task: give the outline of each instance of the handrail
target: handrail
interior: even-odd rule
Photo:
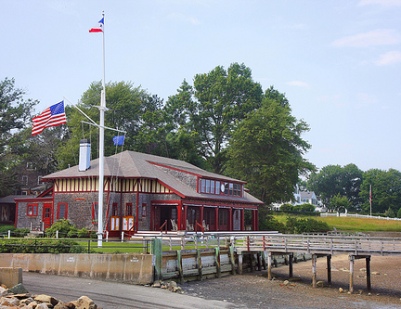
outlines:
[[[160,226],[159,230],[162,232],[164,228],[165,230],[166,235],[167,233],[167,220],[165,220],[165,222]]]

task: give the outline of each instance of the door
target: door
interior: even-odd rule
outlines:
[[[43,228],[46,229],[52,226],[52,216],[53,215],[52,208],[52,203],[44,203],[43,208],[42,220],[43,224]]]

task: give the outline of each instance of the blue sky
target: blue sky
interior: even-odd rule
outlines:
[[[254,80],[260,83],[264,90],[272,85],[288,97],[294,116],[307,122],[312,130],[303,136],[313,147],[305,156],[319,168],[332,164],[344,165],[353,163],[365,171],[373,168],[401,170],[401,0],[242,0],[192,0],[123,0],[117,1],[95,0],[1,0],[0,21],[2,44],[0,51],[0,79],[15,78],[16,86],[25,90],[28,98],[40,100],[36,113],[66,97],[66,104],[76,104],[91,82],[102,80],[102,34],[89,34],[88,29],[96,25],[105,10],[106,82],[131,82],[166,100],[171,95],[175,94],[184,79],[191,83],[195,74],[208,72],[219,65],[227,67],[234,62],[242,63],[251,68]]]

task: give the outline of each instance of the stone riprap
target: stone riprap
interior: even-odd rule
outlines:
[[[86,296],[82,296],[76,300],[71,301],[67,302],[63,302],[51,296],[43,294],[36,295],[32,295],[26,290],[22,284],[19,284],[9,289],[5,285],[0,286],[0,309],[15,309],[19,308],[34,309],[46,309],[50,308],[57,309],[101,309],[95,304],[93,300]]]

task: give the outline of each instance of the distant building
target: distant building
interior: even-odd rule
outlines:
[[[293,201],[276,203],[272,204],[273,210],[278,211],[280,210],[281,205],[286,204],[290,204],[294,206],[299,205],[306,204],[310,204],[316,207],[316,211],[323,212],[327,211],[326,210],[324,206],[313,191],[306,191],[300,190],[299,186],[297,184],[294,191],[294,197]]]

